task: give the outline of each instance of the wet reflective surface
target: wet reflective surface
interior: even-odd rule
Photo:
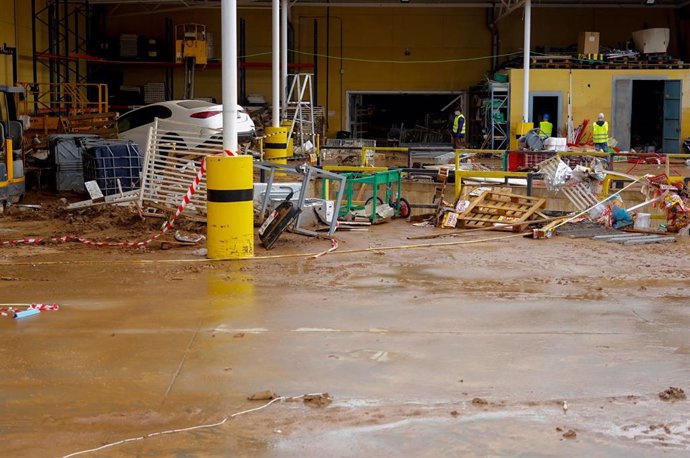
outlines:
[[[476,245],[330,255],[314,260],[299,258],[210,263],[191,256],[192,249],[137,253],[78,247],[20,247],[2,253],[0,269],[2,302],[58,302],[63,308],[21,320],[0,319],[0,453],[4,456],[58,456],[153,432],[215,422],[233,413],[263,404],[246,396],[265,389],[287,396],[327,391],[335,401],[327,407],[311,407],[299,402],[281,402],[213,428],[152,438],[110,448],[93,456],[386,456],[533,455],[687,456],[690,451],[689,401],[662,402],[656,394],[672,385],[690,392],[690,273],[688,242],[669,246],[620,248],[597,242],[560,239],[537,241],[518,238]],[[342,234],[341,249],[408,243],[403,237],[419,229],[397,222],[368,234]],[[325,250],[327,243],[289,236],[272,254]],[[571,428],[577,437],[562,437]],[[190,262],[162,262],[165,258]]]

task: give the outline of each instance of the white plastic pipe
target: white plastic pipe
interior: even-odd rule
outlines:
[[[237,78],[238,74],[237,67],[237,0],[222,0],[221,6],[222,22],[222,92],[223,114],[223,150],[229,154],[237,154],[238,148],[237,112],[238,90]]]
[[[529,90],[530,66],[531,16],[531,0],[526,0],[524,7],[524,42],[523,49],[524,47],[523,56],[523,109],[522,122],[529,122]]]
[[[280,21],[279,4],[279,0],[272,0],[272,127],[276,128],[280,127],[280,41],[280,34],[279,27]]]
[[[289,0],[282,0],[281,11],[281,76],[282,98],[282,111],[284,117],[286,115],[288,90],[288,24]]]

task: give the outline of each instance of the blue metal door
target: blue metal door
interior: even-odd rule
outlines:
[[[681,80],[669,80],[665,81],[663,115],[663,143],[662,147],[664,153],[680,153],[680,135],[681,113]]]

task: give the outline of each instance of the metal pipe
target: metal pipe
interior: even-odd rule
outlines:
[[[272,127],[277,128],[280,126],[280,38],[279,27],[280,23],[279,4],[279,0],[272,0]]]
[[[240,66],[238,79],[239,89],[239,99],[243,105],[247,100],[247,80],[246,73],[247,75],[246,58],[246,23],[245,19],[239,19],[239,51],[240,55],[239,62]]]
[[[340,130],[344,130],[345,120],[344,118],[346,110],[344,109],[345,101],[344,96],[345,98],[344,84],[343,77],[344,73],[343,60],[343,22],[341,17],[337,17],[340,22],[340,67],[339,71],[340,93]]]
[[[525,0],[524,13],[524,35],[523,58],[523,105],[522,122],[528,122],[529,112],[529,88],[530,66],[531,16],[531,0]]]
[[[318,20],[314,19],[314,25],[313,48],[313,81],[314,85],[313,92],[313,102],[315,106],[318,105]]]
[[[288,0],[282,0],[281,11],[281,76],[282,98],[282,113],[285,118],[286,115],[287,108],[288,84],[288,15],[289,5]]]
[[[16,86],[18,82],[18,59],[17,50],[16,46],[11,48],[12,66],[12,70],[13,86]],[[25,94],[26,97],[28,97],[28,94]]]
[[[58,22],[55,14],[55,5],[51,2],[48,7],[48,40],[50,52],[54,55],[57,54],[56,49],[55,24]],[[53,59],[49,59],[49,83],[55,83],[55,63]],[[50,97],[51,106],[55,99],[51,86]]]
[[[72,12],[74,21],[74,47],[75,53],[80,54],[80,42],[79,27],[80,5],[74,7]],[[80,83],[80,71],[81,62],[77,60],[74,62],[75,82]]]
[[[499,40],[497,23],[495,19],[495,14],[494,9],[487,9],[487,25],[491,33],[491,71],[495,72],[498,68]]]
[[[69,9],[68,0],[63,0],[63,28],[64,50],[64,62],[65,72],[60,82],[70,82],[70,63],[69,56],[70,46],[69,37],[70,33],[69,28]],[[71,102],[71,96],[65,96],[66,100]]]
[[[330,25],[330,7],[327,7],[326,12],[326,53],[325,60],[326,65],[325,82],[326,82],[325,89],[325,103],[326,125],[329,126],[330,124],[329,120],[330,120],[329,112],[330,106],[329,107],[330,91]]]
[[[33,78],[32,82],[37,85],[37,63],[38,65],[37,56],[37,35],[36,24],[37,20],[36,11],[36,0],[32,0],[31,6],[32,18],[32,74]],[[37,91],[32,91],[33,95],[34,107],[33,114],[36,114],[38,111],[38,95]],[[25,95],[28,97],[28,94]]]
[[[238,92],[237,83],[237,0],[222,0],[221,12],[222,18],[221,24],[222,48],[222,87],[223,121],[223,148],[226,153],[237,153],[238,146],[237,123],[237,106]]]

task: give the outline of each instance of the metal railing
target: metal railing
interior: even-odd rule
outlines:
[[[24,88],[26,95],[20,106],[21,114],[33,116],[46,115],[72,115],[88,113],[107,113],[109,108],[108,101],[108,84],[90,83],[31,83],[23,82],[18,84]]]

